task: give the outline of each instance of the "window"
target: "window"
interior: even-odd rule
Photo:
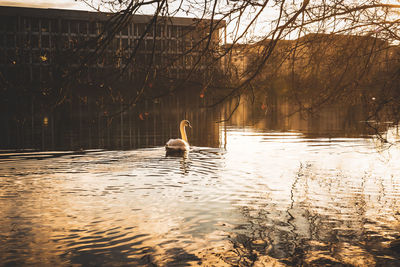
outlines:
[[[135,36],[135,29],[134,24],[130,24],[128,25],[129,31],[129,36],[131,37]]]
[[[56,48],[57,38],[56,36],[52,36],[50,40],[50,48]]]
[[[155,50],[157,51],[161,51],[161,40],[156,40],[155,43]]]
[[[97,28],[99,33],[102,33],[104,31],[105,27],[105,22],[101,22],[97,23]]]
[[[61,27],[62,33],[67,33],[69,32],[68,28],[69,26],[69,22],[65,20],[62,20],[61,23]]]
[[[28,32],[30,32],[31,31],[30,20],[29,18],[22,18],[22,26],[23,24],[22,30]],[[1,24],[1,20],[0,22]]]
[[[146,51],[151,52],[153,51],[154,41],[153,39],[149,40],[146,40]]]
[[[192,57],[190,56],[185,56],[185,66],[187,67],[191,67],[192,65]]]
[[[78,22],[79,24],[79,33],[82,34],[87,34],[88,30],[88,26],[87,22],[83,21]]]
[[[128,35],[128,26],[127,26],[123,28],[122,31],[122,35]]]
[[[145,49],[145,41],[143,40],[139,40],[139,44],[137,45],[139,45],[138,50],[138,52],[143,52]]]
[[[42,35],[41,40],[41,47],[44,48],[50,48],[50,40],[48,35]]]
[[[39,56],[41,56],[38,50],[34,50],[36,51],[32,51],[32,63],[40,63],[41,59],[41,57]]]
[[[122,38],[122,48],[124,49],[128,49],[128,39],[124,38],[123,40]]]
[[[28,79],[29,81],[30,77],[30,70],[28,66],[21,66],[19,69],[19,74],[18,72],[19,78],[22,77],[24,78],[22,79]]]
[[[41,21],[41,31],[44,32],[49,32],[49,21],[44,19],[42,20]]]
[[[135,24],[131,27],[133,27],[133,36],[139,36],[139,25],[137,24]]]
[[[17,75],[17,70],[14,65],[14,67],[12,67],[6,68],[5,75],[9,81],[10,80],[13,81],[17,81],[17,76],[19,79],[19,75]]]
[[[89,33],[92,34],[96,34],[97,32],[96,22],[90,22],[89,25]]]
[[[94,47],[96,45],[97,41],[97,37],[89,37],[88,42],[90,46]]]
[[[153,37],[154,35],[154,29],[155,31],[154,26],[151,26],[148,30],[146,34],[146,36]],[[147,29],[147,24],[146,27]]]
[[[0,32],[5,31],[5,26],[7,21],[7,17],[1,17],[0,15]]]
[[[16,51],[13,49],[8,49],[7,52],[7,62],[10,64],[16,64]]]
[[[30,51],[28,50],[23,50],[20,57],[22,59],[20,59],[22,63],[30,63],[30,59],[31,61],[30,56],[31,58]]]
[[[103,66],[105,62],[105,56],[103,55],[98,57],[97,58],[97,64]]]
[[[145,56],[142,54],[140,54],[136,56],[136,59],[137,65],[143,65],[145,62]]]
[[[34,66],[32,69],[32,75],[33,81],[40,81],[40,67],[38,66]]]
[[[177,37],[177,26],[172,26],[171,29],[171,37]]]
[[[80,24],[76,21],[70,21],[70,32],[73,33],[78,33],[78,24]]]
[[[32,36],[31,34],[31,48],[38,48],[39,46],[39,39],[37,34],[33,34]]]
[[[0,50],[0,64],[5,64],[6,63],[5,52],[4,54],[5,51],[4,50]]]
[[[114,38],[113,41],[113,48],[116,50],[120,49],[120,39],[118,38]]]
[[[51,73],[50,68],[46,66],[42,66],[40,70],[41,74],[41,81],[43,82],[47,82],[51,80]]]
[[[14,32],[16,31],[16,27],[17,23],[16,18],[12,17],[6,17],[5,21],[6,23],[6,31],[9,32]]]
[[[146,25],[144,24],[138,24],[137,27],[138,31],[138,35],[141,36],[143,35],[146,29]]]
[[[172,52],[176,52],[177,50],[177,41],[175,40],[170,40],[169,45],[169,50]]]
[[[53,19],[49,21],[50,27],[50,31],[54,33],[57,33],[59,31],[58,22],[58,21]]]
[[[124,53],[122,57],[122,64],[124,65],[129,64],[130,54],[128,53]]]
[[[97,69],[93,67],[90,67],[89,70],[88,77],[89,81],[95,81],[97,77]]]
[[[62,36],[61,39],[62,47],[66,49],[69,48],[69,40],[68,36]]]
[[[31,21],[31,31],[34,32],[39,32],[39,20],[35,18],[32,18]]]
[[[15,39],[16,36],[13,34],[7,34],[6,37],[6,46],[9,47],[15,47],[16,44]]]
[[[164,29],[163,25],[157,25],[156,28],[156,37],[162,37],[164,34]]]
[[[77,36],[71,36],[69,40],[70,48],[76,48],[78,44],[78,40]]]
[[[160,66],[161,64],[161,57],[162,59],[161,54],[157,53],[153,55],[155,56],[154,57],[155,61],[154,61],[156,65]]]
[[[113,64],[114,56],[112,53],[106,53],[105,56],[105,65],[111,65]]]

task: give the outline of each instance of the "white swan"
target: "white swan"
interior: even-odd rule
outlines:
[[[167,142],[165,146],[166,150],[168,153],[179,152],[189,151],[190,147],[188,141],[185,129],[186,125],[187,126],[191,128],[190,122],[187,120],[182,120],[180,123],[180,127],[181,139],[171,139]]]

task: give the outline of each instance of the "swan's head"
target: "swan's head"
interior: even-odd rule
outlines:
[[[183,120],[182,119],[181,124],[183,127],[189,126],[188,127],[192,128],[192,127],[189,121],[187,120]]]

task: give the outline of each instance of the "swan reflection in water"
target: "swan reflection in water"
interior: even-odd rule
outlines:
[[[180,123],[180,130],[181,138],[175,139],[171,139],[167,142],[165,146],[166,150],[166,155],[169,156],[186,156],[190,149],[185,128],[187,126],[191,128],[191,123],[187,120],[182,120]]]

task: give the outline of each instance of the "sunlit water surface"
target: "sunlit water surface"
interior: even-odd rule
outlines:
[[[94,266],[159,265],[163,266],[204,265],[224,266],[239,265],[338,265],[370,266],[379,265],[394,266],[400,264],[400,250],[396,243],[400,236],[400,151],[398,147],[378,148],[371,138],[309,138],[297,132],[264,132],[246,128],[228,128],[224,133],[221,129],[221,148],[193,147],[187,157],[166,157],[163,147],[123,151],[109,151],[93,150],[80,153],[3,153],[0,160],[0,265],[52,266]]]

